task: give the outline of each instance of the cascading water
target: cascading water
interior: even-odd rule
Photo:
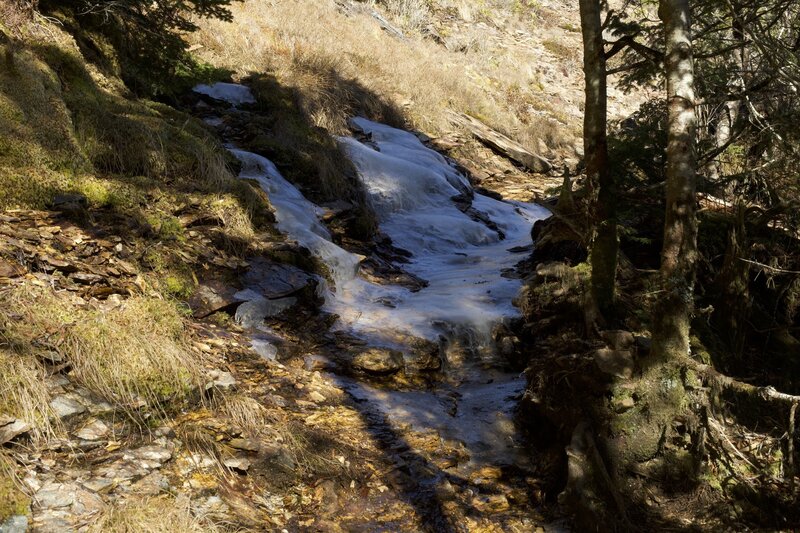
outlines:
[[[353,138],[340,138],[340,143],[355,166],[383,232],[390,237],[394,245],[413,253],[412,261],[404,268],[429,283],[426,288],[416,292],[404,287],[372,283],[357,276],[360,257],[334,244],[328,231],[319,220],[322,209],[310,202],[290,183],[283,178],[274,164],[262,156],[236,149],[230,151],[244,164],[239,177],[257,180],[270,197],[280,230],[307,248],[329,268],[335,287],[326,293],[325,309],[340,316],[338,327],[345,328],[373,343],[395,347],[398,334],[434,339],[451,331],[471,332],[475,343],[487,345],[493,325],[516,312],[511,302],[520,286],[519,280],[502,276],[524,257],[525,251],[510,251],[530,243],[530,228],[535,220],[547,216],[546,210],[536,205],[499,201],[473,192],[466,178],[452,167],[441,155],[426,147],[411,133],[359,118],[351,123],[371,140],[365,144]],[[472,196],[472,207],[494,223],[494,228],[458,209],[452,198],[460,195]]]
[[[324,309],[339,316],[336,327],[362,338],[369,345],[405,350],[409,336],[434,340],[442,336],[491,350],[491,331],[496,324],[519,313],[511,303],[521,286],[521,281],[507,274],[527,253],[533,222],[549,216],[547,209],[531,204],[501,201],[473,192],[468,180],[441,155],[427,147],[412,133],[356,117],[350,124],[363,135],[364,142],[347,136],[338,140],[357,171],[382,232],[392,240],[393,245],[413,254],[404,269],[429,283],[424,289],[414,291],[403,286],[372,283],[358,274],[361,257],[333,244],[330,233],[320,220],[323,210],[309,201],[283,177],[273,163],[257,154],[231,149],[242,165],[240,177],[257,180],[268,195],[275,212],[278,229],[305,247],[328,267],[333,287],[323,284]],[[522,392],[525,382],[516,375],[478,368],[455,379],[456,387],[442,386],[433,391],[385,391],[342,377],[334,378],[358,401],[366,400],[395,423],[408,423],[420,431],[435,430],[441,435],[467,443],[474,462],[518,461],[519,445],[511,418],[516,396]],[[248,99],[239,88],[213,86],[204,92],[222,100],[229,91],[234,104]],[[262,299],[260,306],[277,305]]]

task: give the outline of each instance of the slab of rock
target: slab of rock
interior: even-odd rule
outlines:
[[[312,402],[317,403],[322,403],[326,401],[326,397],[319,392],[317,391],[313,391],[309,394],[309,398]]]
[[[272,300],[266,298],[248,289],[248,290],[237,292],[236,297],[244,302],[237,308],[235,316],[235,321],[245,327],[252,328],[258,327],[266,318],[275,316],[295,305],[298,300],[294,297],[289,297]]]
[[[51,399],[50,406],[59,418],[63,419],[82,414],[86,411],[86,407],[74,399],[65,395],[61,395]]]
[[[248,471],[251,466],[251,461],[245,458],[235,457],[231,457],[224,460],[223,463],[229,469],[244,473]]]
[[[233,375],[229,372],[225,371],[214,370],[209,373],[211,380],[206,386],[206,391],[215,388],[226,391],[236,388],[237,382]]]
[[[43,509],[55,509],[69,507],[75,503],[75,492],[74,487],[52,481],[48,481],[35,493],[34,497],[35,507]]]
[[[82,483],[82,486],[87,489],[96,493],[105,493],[111,490],[116,484],[114,480],[109,478],[101,477],[96,477],[88,480]]]
[[[0,277],[4,277],[11,278],[18,277],[24,275],[25,269],[21,266],[16,263],[0,258]]]
[[[351,364],[355,369],[369,373],[379,375],[388,375],[396,373],[403,369],[404,365],[403,355],[399,351],[379,348],[372,348],[356,355],[353,359]]]
[[[197,318],[204,318],[214,313],[222,311],[230,310],[240,304],[241,300],[235,298],[234,295],[238,292],[237,289],[219,281],[211,280],[199,284],[196,288],[188,302],[193,314]]]
[[[237,449],[243,451],[253,452],[255,453],[259,451],[261,447],[259,441],[252,439],[236,438],[231,440],[229,444],[232,448]]]
[[[278,299],[297,294],[312,285],[317,284],[314,276],[292,265],[274,263],[261,259],[251,261],[251,267],[243,277],[243,284],[255,290],[268,299]]]
[[[100,420],[96,419],[92,419],[76,432],[74,434],[77,438],[88,441],[97,441],[102,439],[108,435],[110,431],[109,427]]]
[[[123,457],[124,460],[132,461],[146,469],[150,470],[160,468],[163,464],[172,458],[172,452],[163,446],[155,445],[147,445],[127,453]]]
[[[603,349],[599,349],[594,352],[594,360],[600,370],[607,374],[615,376],[622,379],[629,379],[633,376],[634,366],[633,353],[629,350]]]
[[[29,424],[19,419],[1,417],[0,420],[0,445],[4,444],[11,441],[17,437],[30,431],[32,428]]]
[[[29,525],[28,517],[23,515],[17,515],[9,518],[7,520],[0,524],[0,533],[25,533],[28,531]]]

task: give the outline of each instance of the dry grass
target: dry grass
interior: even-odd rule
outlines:
[[[89,305],[77,306],[47,289],[22,287],[3,294],[0,298],[0,318],[4,335],[17,357],[34,357],[38,350],[57,350],[72,365],[71,378],[108,401],[124,409],[135,407],[143,400],[153,408],[168,399],[181,400],[202,383],[200,357],[188,348],[183,318],[173,302],[154,298],[135,297],[106,312]],[[17,378],[37,400],[41,397],[41,389],[30,387],[31,379]],[[27,363],[17,363],[18,376],[31,376]]]
[[[234,426],[244,431],[253,436],[258,437],[264,436],[273,433],[272,427],[274,423],[274,417],[270,416],[269,411],[259,401],[252,397],[241,394],[233,394],[222,397],[220,404],[218,408],[220,412],[231,420]]]
[[[105,76],[85,60],[73,39],[58,27],[44,21],[35,23],[37,31],[27,28],[26,37],[9,44],[0,44],[0,55],[6,62],[0,70],[0,178],[5,186],[0,189],[0,207],[43,208],[59,192],[82,192],[94,207],[111,207],[135,216],[145,195],[156,189],[177,198],[188,192],[196,192],[224,202],[224,229],[235,242],[251,241],[255,233],[253,220],[268,207],[263,198],[250,187],[236,179],[229,167],[226,152],[215,138],[196,120],[165,105],[140,99],[132,99],[119,80]]]
[[[298,95],[297,102],[314,124],[336,134],[346,133],[346,119],[353,114],[362,114],[378,120],[385,107],[375,103],[386,103],[399,112],[409,125],[432,134],[440,134],[454,130],[446,113],[450,109],[469,113],[482,119],[492,126],[537,148],[535,141],[544,138],[553,125],[533,108],[538,79],[533,67],[537,58],[533,50],[517,56],[502,52],[500,39],[490,42],[476,35],[485,44],[477,55],[450,52],[431,41],[412,34],[407,42],[390,37],[366,13],[348,17],[337,11],[334,3],[309,0],[269,2],[250,0],[233,6],[234,22],[203,21],[201,31],[189,38],[200,46],[199,55],[216,66],[230,69],[244,76],[253,73],[268,73],[283,87],[291,88]],[[510,109],[503,88],[519,86],[532,106]],[[398,1],[388,2],[390,10],[414,4]],[[557,136],[551,135],[546,140],[552,143]],[[471,11],[465,4],[461,10]]]
[[[221,530],[207,517],[197,516],[192,512],[190,499],[184,497],[159,496],[161,497],[132,498],[119,505],[109,506],[101,516],[89,526],[90,533],[213,533]]]
[[[3,347],[0,351],[0,375],[2,379],[0,383],[0,413],[20,419],[30,424],[33,428],[32,435],[36,440],[53,435],[58,427],[51,417],[50,398],[45,382],[45,371],[31,356],[19,354]]]

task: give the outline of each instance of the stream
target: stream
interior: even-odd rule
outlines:
[[[337,245],[321,220],[324,210],[304,197],[266,157],[227,146],[243,165],[239,177],[257,181],[270,198],[280,231],[310,251],[329,271],[329,281],[319,285],[324,311],[338,315],[334,328],[357,338],[367,346],[399,350],[408,361],[414,357],[408,345],[409,339],[428,339],[445,347],[441,381],[429,389],[397,390],[330,373],[329,378],[372,413],[382,416],[391,427],[409,427],[420,433],[431,431],[464,444],[470,459],[455,468],[464,475],[486,466],[519,465],[527,460],[512,416],[525,385],[523,376],[503,370],[502,359],[497,356],[493,338],[495,326],[520,315],[511,302],[521,288],[521,280],[515,274],[515,265],[530,255],[532,224],[550,215],[545,208],[532,204],[498,200],[476,193],[465,176],[449,160],[424,145],[415,134],[356,117],[350,123],[357,136],[337,138],[355,168],[383,234],[390,238],[394,247],[410,252],[409,262],[397,266],[428,283],[424,288],[376,283],[359,274],[359,265],[364,258]],[[239,294],[246,303],[240,306],[237,319],[257,328],[260,320],[294,304],[291,298],[267,299],[250,289]],[[195,87],[195,91],[238,106],[255,101],[246,86],[232,84]]]

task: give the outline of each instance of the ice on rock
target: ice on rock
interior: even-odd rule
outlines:
[[[307,248],[328,266],[338,287],[355,278],[361,257],[348,252],[331,242],[331,235],[318,218],[325,212],[321,208],[307,200],[302,193],[283,177],[273,163],[262,156],[241,150],[231,149],[232,154],[237,157],[243,165],[239,177],[256,180],[268,195],[276,216],[278,229],[291,237]]]
[[[361,257],[348,252],[331,242],[331,236],[319,219],[323,212],[282,177],[275,165],[261,156],[239,150],[231,151],[244,164],[240,177],[257,180],[270,197],[280,230],[306,247],[330,268],[335,286],[325,293],[325,309],[340,316],[338,326],[367,338],[374,344],[392,346],[397,333],[435,339],[442,333],[442,323],[452,330],[466,331],[488,345],[492,327],[503,318],[519,314],[511,302],[521,285],[521,281],[501,276],[503,272],[525,258],[525,252],[510,252],[514,248],[530,244],[530,231],[534,221],[550,216],[546,209],[532,204],[499,201],[473,192],[466,178],[440,154],[426,147],[412,133],[356,117],[350,124],[368,139],[363,142],[350,138],[340,138],[339,142],[354,165],[383,232],[391,238],[394,245],[413,253],[411,262],[403,267],[430,283],[425,289],[413,292],[403,287],[371,283],[357,275]],[[503,232],[503,239],[496,230],[462,212],[453,200],[454,196],[472,198],[472,208],[483,213]]]
[[[231,83],[227,83],[219,82],[212,85],[200,84],[194,87],[193,91],[197,93],[206,95],[216,100],[224,101],[233,105],[250,104],[257,102],[249,88],[243,85]]]

